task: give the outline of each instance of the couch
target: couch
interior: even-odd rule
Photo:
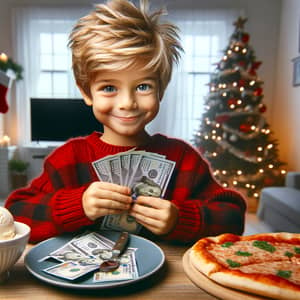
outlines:
[[[286,176],[285,182],[285,186],[279,187],[267,187],[262,189],[257,213],[258,218],[268,225],[272,228],[274,232],[278,232],[283,231],[287,232],[300,233],[300,172],[288,172]]]

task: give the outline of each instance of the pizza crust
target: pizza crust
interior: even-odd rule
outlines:
[[[203,251],[208,244],[209,246],[209,242],[206,240],[202,240],[197,243],[194,247],[192,247],[190,254],[190,260],[193,265],[199,270],[207,276],[209,276],[212,272],[216,272],[218,269],[219,265],[209,253]]]
[[[283,299],[287,300],[300,299],[300,291],[289,289],[283,288],[277,285],[270,285],[263,281],[254,280],[253,278],[245,277],[247,276],[241,277],[240,275],[223,272],[218,272],[211,274],[210,278],[216,282],[225,286],[232,288],[259,295],[276,299]]]
[[[239,268],[243,269],[243,265],[235,268],[227,266],[217,257],[214,257],[219,253],[212,250],[227,242],[238,242],[242,241],[247,242],[247,248],[250,245],[249,252],[255,253],[261,250],[251,245],[248,241],[267,241],[272,244],[279,243],[290,243],[293,247],[286,248],[290,251],[294,247],[300,247],[300,234],[284,233],[270,233],[268,234],[260,234],[249,236],[239,236],[231,234],[223,234],[216,237],[209,237],[201,239],[193,245],[190,251],[190,263],[199,271],[211,279],[220,284],[228,287],[276,299],[284,299],[289,300],[296,299],[300,299],[300,285],[291,282],[286,279],[280,277],[273,274],[262,274],[258,272],[251,273],[251,266],[255,271],[255,265],[261,264],[260,268],[264,263],[268,269],[271,266],[266,264],[273,264],[271,258],[273,253],[266,253],[268,260],[264,260],[263,256],[257,256],[257,263],[253,262],[253,258],[250,264],[244,266],[248,269],[246,273],[239,270]],[[290,268],[284,264],[289,263],[291,266],[291,261],[287,260],[287,257],[283,255],[282,261],[278,260],[278,253],[275,261],[279,266],[282,262],[282,271]],[[218,250],[220,254],[233,260],[231,251],[224,247],[224,254]],[[293,258],[300,259],[300,253]]]

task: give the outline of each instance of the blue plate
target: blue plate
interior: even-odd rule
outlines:
[[[49,253],[59,248],[71,240],[75,236],[61,236],[49,239],[40,243],[31,249],[27,254],[24,259],[25,266],[31,274],[41,280],[50,284],[66,288],[87,289],[101,289],[110,288],[118,286],[123,286],[135,283],[150,276],[159,270],[163,265],[165,260],[165,256],[161,248],[152,242],[142,237],[130,234],[130,239],[128,247],[138,248],[135,253],[136,257],[136,262],[138,267],[139,277],[135,279],[121,281],[97,283],[93,282],[93,275],[86,276],[80,281],[73,282],[62,279],[59,278],[46,273],[43,270],[56,264],[58,264],[52,260],[46,260],[39,262],[43,257],[50,255]],[[120,233],[111,231],[104,231],[100,234],[114,241],[117,239]]]

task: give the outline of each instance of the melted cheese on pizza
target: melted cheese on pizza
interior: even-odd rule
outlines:
[[[268,275],[275,275],[285,279],[295,284],[300,285],[300,264],[296,264],[291,261],[276,261],[272,262],[266,262],[244,266],[238,267],[239,271],[241,271],[245,273],[249,273],[254,274],[254,273]]]
[[[260,240],[257,247],[254,241],[238,241],[233,243],[216,244],[212,244],[207,250],[216,258],[218,262],[227,267],[231,265],[228,264],[228,260],[244,265],[252,264],[257,263],[269,261],[276,261],[289,260],[296,255],[300,255],[295,250],[294,246],[287,243],[269,243],[265,245],[270,245],[270,247],[262,248],[264,247],[259,248],[258,245],[264,245]]]

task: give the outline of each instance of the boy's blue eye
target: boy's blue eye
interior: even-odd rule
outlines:
[[[137,86],[137,90],[140,91],[147,91],[152,88],[151,87],[149,84],[148,84],[141,84]]]
[[[115,90],[117,89],[113,86],[109,86],[111,85],[107,86],[106,86],[103,88],[101,89],[105,92],[108,92],[109,93],[117,91]]]

